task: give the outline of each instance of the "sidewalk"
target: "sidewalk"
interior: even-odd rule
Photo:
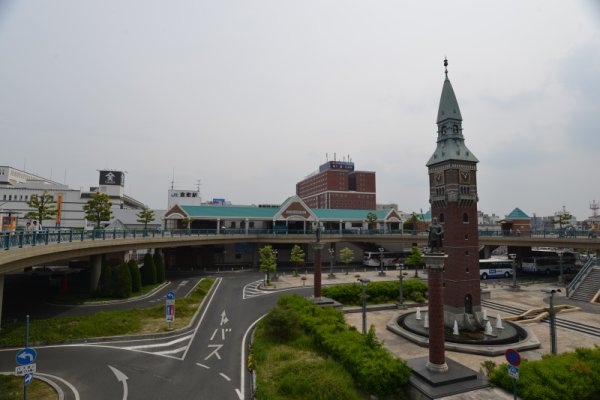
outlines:
[[[551,286],[547,283],[539,283],[523,286],[515,291],[504,281],[491,280],[482,284],[482,290],[490,291],[489,301],[528,310],[548,306],[548,294],[540,291],[544,288]],[[421,347],[387,330],[386,325],[399,314],[399,310],[386,310],[382,311],[367,311],[367,323],[374,326],[378,337],[392,354],[406,360],[427,356],[428,348]],[[600,327],[600,305],[584,304],[566,299],[564,291],[554,295],[554,306],[565,304],[580,306],[581,310],[556,314],[558,318]],[[557,337],[558,353],[570,352],[580,347],[593,347],[600,344],[600,338],[566,329],[557,326]],[[328,271],[322,273],[322,285],[349,283],[357,282],[356,274],[373,281],[390,280],[398,281],[398,271],[388,271],[386,276],[380,277],[377,271],[358,271],[349,271],[348,275],[336,274],[336,279],[327,279]],[[537,349],[521,352],[523,359],[538,360],[551,352],[549,324],[538,322],[528,324],[532,329],[541,343],[541,347]],[[490,360],[498,364],[506,362],[504,356],[493,357],[446,351],[446,356],[476,371],[480,371],[482,362]],[[449,400],[512,399],[514,395],[497,389],[484,389],[443,398]],[[313,276],[308,274],[305,281],[301,280],[302,275],[295,277],[288,274],[280,277],[275,283],[277,289],[298,286],[313,286]],[[362,313],[345,313],[347,323],[362,330]],[[494,317],[499,314],[503,318],[512,315],[489,308],[487,313]],[[408,272],[404,279],[413,279],[414,270]],[[419,270],[419,278],[426,280],[426,274]],[[426,306],[420,310],[425,311]]]

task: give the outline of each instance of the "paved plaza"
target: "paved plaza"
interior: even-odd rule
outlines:
[[[482,289],[489,292],[489,301],[528,310],[548,306],[548,295],[541,290],[550,286],[548,283],[533,283],[520,286],[520,290],[513,290],[508,281],[490,281],[482,284]],[[387,330],[386,325],[400,313],[398,309],[377,311],[368,311],[367,318],[368,325],[374,325],[378,337],[391,353],[405,360],[428,356],[428,348],[421,347]],[[600,327],[600,305],[588,304],[567,300],[563,289],[562,293],[556,293],[554,299],[555,306],[566,304],[578,306],[581,310],[560,313],[556,316],[562,319]],[[592,347],[600,344],[600,338],[566,329],[557,326],[557,338],[558,352],[570,352],[579,347]],[[348,274],[336,273],[336,279],[327,279],[328,272],[326,268],[322,276],[322,284],[356,283],[357,274],[372,281],[389,280],[398,281],[398,271],[388,271],[386,277],[379,276],[377,271],[367,271],[363,269],[349,270]],[[541,348],[520,352],[523,358],[536,361],[551,352],[549,324],[540,322],[528,323],[541,343]],[[446,357],[458,362],[476,371],[480,371],[482,362],[490,360],[498,364],[505,362],[504,355],[493,357],[446,351]],[[513,394],[496,389],[484,389],[443,398],[450,400],[499,399],[513,399]],[[294,277],[288,274],[281,276],[275,284],[278,289],[297,286],[313,286],[313,275],[309,273]],[[362,328],[362,317],[360,312],[356,313],[346,313],[346,319],[349,324],[357,327],[360,332]],[[498,313],[503,318],[514,315],[488,308],[488,315],[495,317]],[[405,279],[412,279],[415,271],[409,271]],[[419,271],[419,279],[427,279],[426,273]],[[427,311],[424,306],[421,311]]]

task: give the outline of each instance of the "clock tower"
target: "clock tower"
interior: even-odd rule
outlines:
[[[461,329],[475,330],[481,327],[481,310],[479,268],[479,251],[477,209],[478,202],[476,172],[478,160],[465,145],[462,124],[462,118],[456,97],[448,76],[448,62],[444,59],[445,75],[437,118],[437,145],[434,153],[427,163],[429,177],[431,214],[444,228],[443,250],[447,257],[443,273],[444,311],[444,321],[446,326],[452,326],[456,320]]]

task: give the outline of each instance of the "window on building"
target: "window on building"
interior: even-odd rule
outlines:
[[[232,228],[236,228],[236,222],[234,221],[232,221],[230,227]]]
[[[468,223],[469,221],[469,217],[467,213],[463,213],[463,223]]]

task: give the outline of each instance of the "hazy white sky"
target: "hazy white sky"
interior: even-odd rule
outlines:
[[[479,210],[504,216],[517,206],[530,215],[549,215],[565,206],[580,219],[590,216],[589,201],[600,200],[600,4],[596,1],[395,1],[309,0],[129,1],[12,1],[0,0],[0,96],[1,164],[24,169],[77,188],[98,185],[97,169],[127,170],[126,193],[156,208],[165,208],[174,169],[176,188],[189,189],[200,179],[202,198],[224,197],[236,204],[280,203],[295,192],[295,184],[325,161],[325,154],[350,155],[358,170],[377,171],[377,202],[396,202],[403,211],[428,210],[428,182],[425,164],[435,149],[437,109],[443,81],[443,57],[449,58],[449,75],[461,108],[466,145],[478,158]]]

